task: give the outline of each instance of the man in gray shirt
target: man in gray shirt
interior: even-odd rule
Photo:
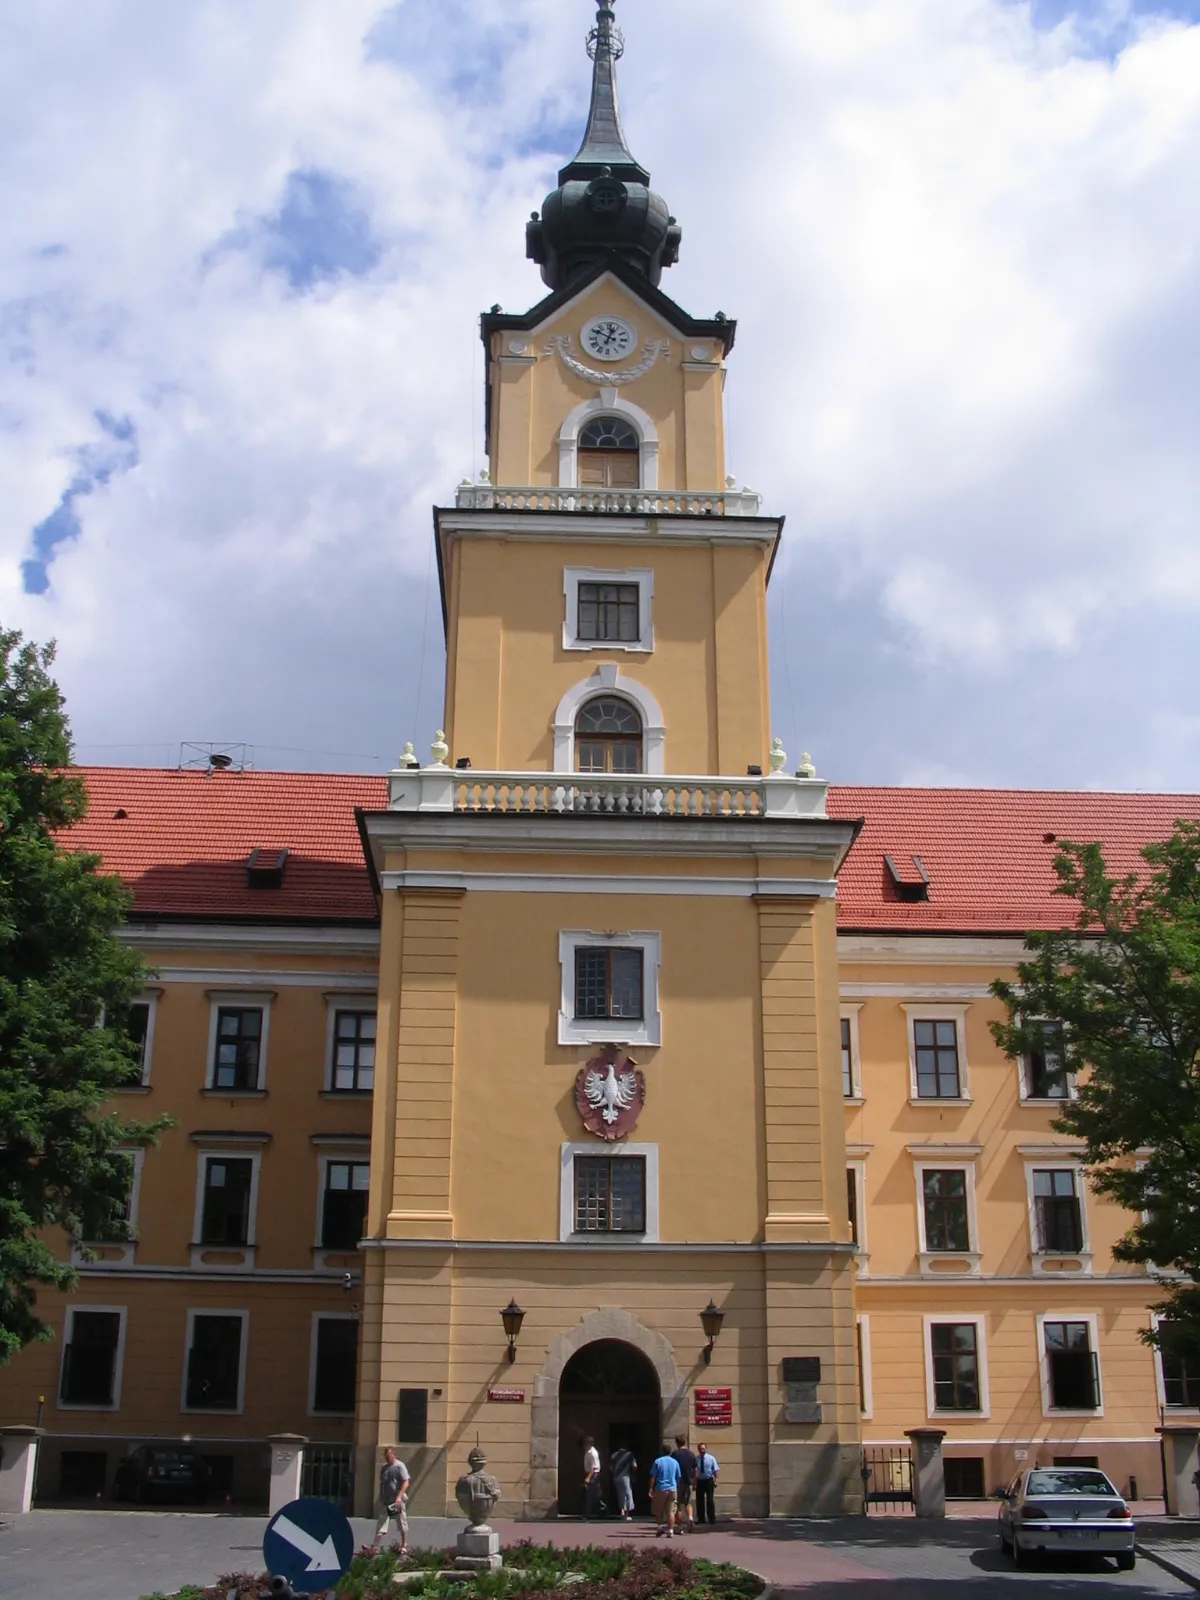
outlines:
[[[408,1523],[405,1504],[410,1478],[406,1465],[398,1459],[394,1448],[388,1447],[385,1451],[385,1459],[380,1471],[379,1485],[380,1519],[376,1532],[375,1541],[378,1545],[387,1535],[392,1518],[397,1521],[401,1540],[400,1553],[405,1556],[408,1552]]]

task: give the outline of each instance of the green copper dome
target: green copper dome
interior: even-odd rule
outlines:
[[[627,146],[620,119],[615,66],[623,50],[623,39],[614,24],[613,0],[600,0],[596,26],[588,37],[588,49],[593,61],[592,95],[586,131],[579,152],[559,174],[559,186],[545,198],[540,217],[535,213],[527,228],[527,256],[540,265],[543,279],[552,290],[559,290],[606,259],[616,257],[657,285],[663,269],[678,260],[681,231],[662,198],[649,189],[649,173],[634,159]]]

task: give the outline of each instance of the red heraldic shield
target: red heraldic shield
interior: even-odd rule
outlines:
[[[614,1046],[608,1046],[603,1055],[590,1059],[576,1077],[575,1094],[576,1104],[584,1126],[589,1132],[606,1141],[615,1141],[631,1133],[635,1127],[645,1100],[645,1080],[635,1061]]]

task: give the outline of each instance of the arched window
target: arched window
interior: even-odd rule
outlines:
[[[575,730],[576,769],[581,772],[640,773],[643,769],[643,724],[635,708],[626,700],[611,695],[588,701],[576,717]]]
[[[579,434],[578,449],[578,486],[584,487],[635,488],[639,486],[639,463],[640,439],[635,429],[622,418],[611,416],[596,417],[586,424]]]

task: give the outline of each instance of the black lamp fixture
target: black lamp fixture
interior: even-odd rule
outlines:
[[[525,1313],[513,1297],[507,1307],[500,1312],[504,1330],[508,1343],[507,1358],[510,1365],[516,1360],[516,1340],[520,1333]]]
[[[456,759],[455,764],[456,770],[467,770],[471,768],[472,764],[470,757],[464,756]]]
[[[725,1314],[710,1297],[709,1304],[700,1314],[704,1334],[709,1342],[702,1352],[703,1361],[706,1365],[711,1363],[714,1343],[721,1331]]]

